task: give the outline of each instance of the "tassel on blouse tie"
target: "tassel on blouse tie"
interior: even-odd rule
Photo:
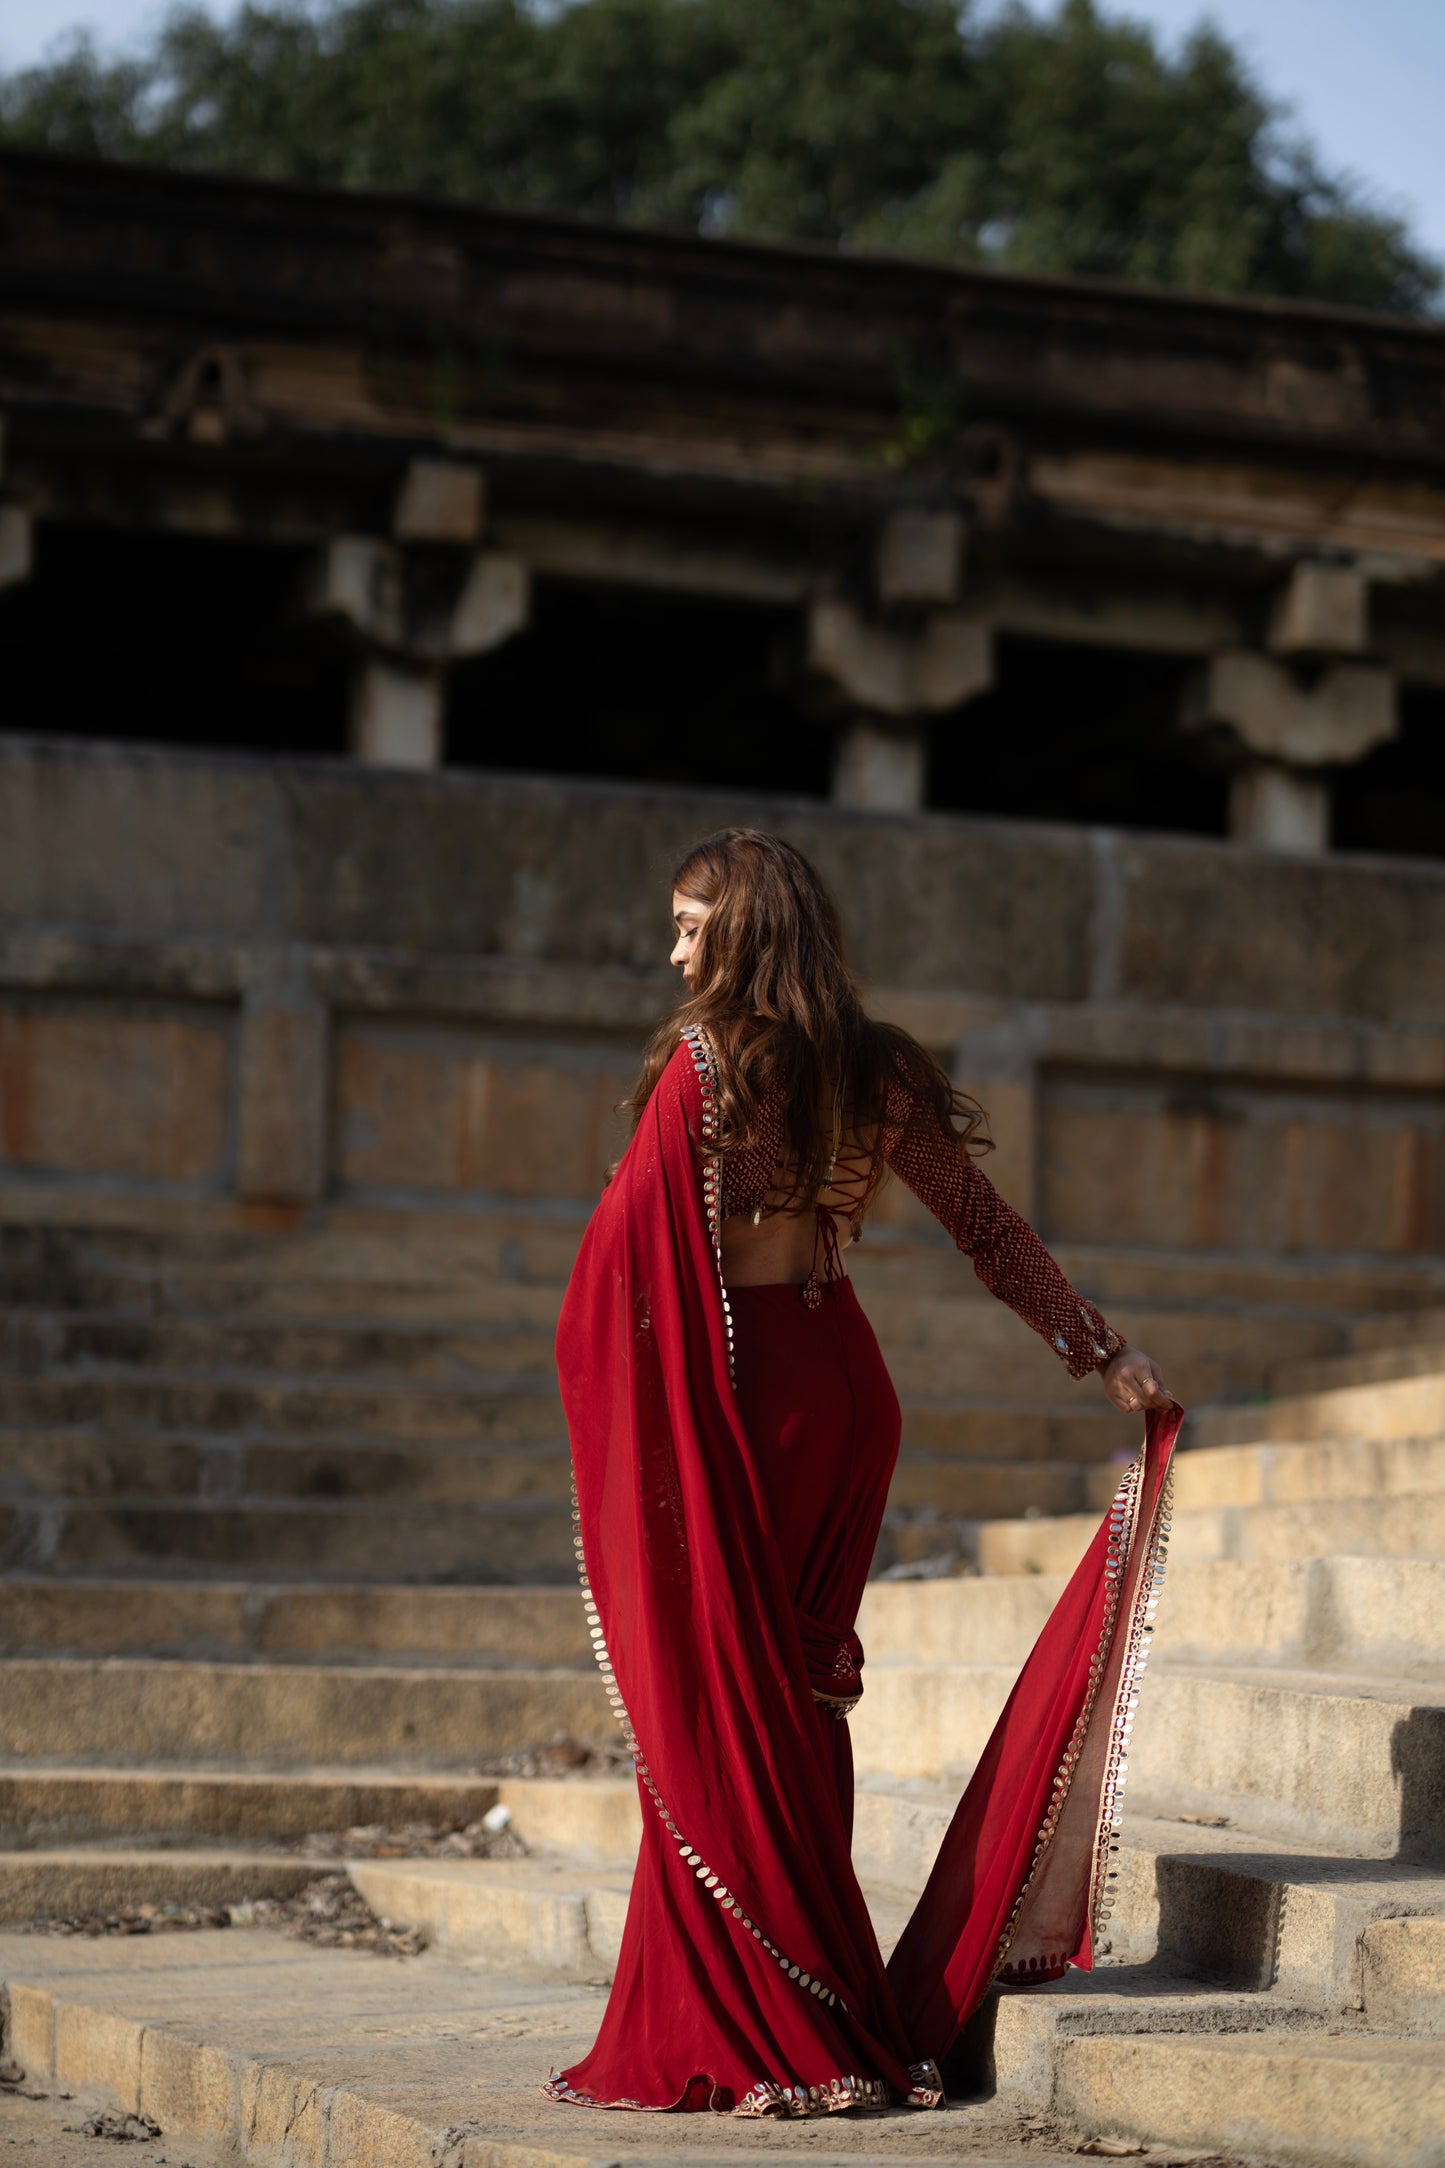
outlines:
[[[842,1264],[838,1234],[834,1216],[835,1208],[820,1203],[815,1208],[815,1241],[812,1268],[800,1291],[800,1299],[808,1309],[817,1309],[822,1303],[824,1281],[832,1282],[846,1277]],[[823,1252],[823,1281],[818,1276],[818,1257],[820,1244]]]

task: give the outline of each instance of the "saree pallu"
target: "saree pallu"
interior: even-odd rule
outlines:
[[[937,2067],[992,1980],[1036,1982],[1091,1963],[1093,1937],[1105,1921],[1128,1743],[1162,1564],[1169,1465],[1181,1412],[1149,1416],[1144,1446],[1029,1658],[958,1807],[916,1910],[885,1968],[850,1857],[851,1764],[842,1714],[862,1689],[854,1622],[897,1448],[897,1404],[849,1282],[836,1282],[811,1315],[788,1289],[725,1290],[718,1265],[721,1194],[710,1049],[693,1034],[670,1063],[585,1234],[559,1321],[558,1362],[576,1476],[575,1541],[591,1638],[613,1708],[635,1760],[645,1824],[619,1973],[594,2051],[545,2087],[555,2098],[592,2106],[800,2114],[943,2099]]]

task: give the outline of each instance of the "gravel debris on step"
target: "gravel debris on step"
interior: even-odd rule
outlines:
[[[172,1903],[150,1904],[124,1910],[42,1918],[19,1924],[15,1932],[51,1936],[115,1937],[207,1928],[271,1927],[322,1947],[361,1950],[375,1955],[402,1957],[416,1956],[425,1946],[424,1932],[416,1928],[401,1928],[374,1913],[344,1873],[325,1874],[288,1898],[260,1899],[228,1906],[212,1907]]]

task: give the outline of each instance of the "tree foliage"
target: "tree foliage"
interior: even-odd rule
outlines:
[[[1172,58],[1147,28],[1073,0],[1044,15],[1020,3],[980,18],[970,0],[374,0],[323,0],[311,7],[250,0],[225,22],[183,6],[143,54],[110,60],[81,38],[40,67],[0,79],[0,142],[342,186],[391,189],[748,235],[901,250],[1048,272],[1086,272],[1184,287],[1302,297],[1411,311],[1429,306],[1441,277],[1401,225],[1294,140],[1221,33],[1203,24]]]

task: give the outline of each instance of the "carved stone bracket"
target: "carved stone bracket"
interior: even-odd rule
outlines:
[[[195,350],[172,378],[152,415],[141,423],[141,435],[154,438],[183,438],[197,445],[219,446],[236,436],[256,435],[265,427],[265,419],[251,391],[245,359],[228,344],[208,344]]]
[[[314,561],[305,603],[311,613],[341,617],[365,641],[401,659],[440,664],[487,653],[527,626],[530,614],[530,576],[524,561],[504,553],[485,551],[412,553],[391,542],[367,536],[339,536],[324,546]]]
[[[896,629],[871,622],[849,603],[825,598],[814,602],[808,616],[806,661],[809,671],[833,681],[851,704],[880,716],[896,718],[947,712],[988,689],[993,679],[992,629],[982,621],[953,611],[932,614],[917,629]]]
[[[1230,651],[1214,656],[1190,688],[1183,717],[1187,728],[1227,727],[1247,750],[1258,756],[1302,767],[1355,762],[1396,735],[1396,683],[1389,669],[1366,663],[1330,663],[1310,679],[1267,657],[1246,651]]]

